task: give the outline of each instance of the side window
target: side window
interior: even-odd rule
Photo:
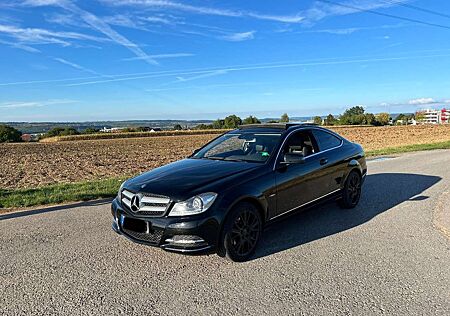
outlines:
[[[330,133],[324,131],[318,130],[313,130],[313,134],[317,141],[319,145],[320,151],[322,151],[336,147],[340,145],[342,141],[342,140],[335,136]]]
[[[304,131],[300,131],[291,135],[286,142],[283,149],[283,154],[294,154],[301,155],[305,157],[317,152],[317,146],[313,142],[309,132]]]

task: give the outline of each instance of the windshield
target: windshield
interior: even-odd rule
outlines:
[[[281,133],[256,133],[246,132],[244,133],[229,133],[222,136],[213,141],[191,157],[191,158],[234,161],[241,161],[262,163],[266,162],[271,156],[280,139]]]

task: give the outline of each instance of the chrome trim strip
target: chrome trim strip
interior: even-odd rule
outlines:
[[[169,246],[171,245],[163,245],[159,246],[164,250],[167,251],[183,253],[191,253],[203,251],[208,250],[212,248],[213,247],[209,245],[204,247],[191,249],[183,248],[174,248]]]
[[[170,243],[174,245],[179,244],[196,244],[205,243],[205,240],[202,239],[198,240],[186,240],[188,239],[175,240],[171,239],[173,238],[169,238],[164,241]]]
[[[127,199],[122,199],[122,203],[124,203],[130,210],[131,208],[131,201]]]
[[[135,194],[131,192],[126,190],[124,190],[123,189],[122,194],[130,200],[131,200],[134,195]]]
[[[169,203],[170,201],[170,199],[168,198],[157,197],[153,197],[143,196],[141,200],[142,203],[148,203],[163,204],[165,205]]]
[[[309,126],[310,127],[304,127],[298,128],[290,132],[285,138],[278,152],[274,163],[273,170],[274,172],[276,169],[277,164],[279,157],[279,156],[284,146],[286,141],[293,133],[303,130],[308,130],[313,129],[323,131],[331,134],[336,137],[340,139],[341,141],[340,145],[312,154],[306,157],[305,156],[305,160],[320,154],[339,148],[343,146],[344,141],[341,136],[325,129],[317,128]]]
[[[149,212],[159,212],[161,213],[165,212],[166,208],[166,206],[143,206],[141,207],[140,207],[137,213],[142,212],[148,211]]]
[[[335,190],[322,196],[310,201],[299,206],[293,208],[287,211],[277,215],[269,219],[269,221],[270,221],[276,218],[286,214],[290,212],[295,210],[312,203],[325,197],[337,192],[341,190],[341,188],[336,190]]]

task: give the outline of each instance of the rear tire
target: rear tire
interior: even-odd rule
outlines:
[[[351,171],[348,176],[344,185],[341,198],[339,201],[339,204],[342,208],[349,209],[356,207],[359,202],[361,195],[361,190],[362,182],[361,175],[356,171]]]
[[[262,232],[262,221],[261,216],[257,208],[252,204],[247,202],[243,202],[236,205],[231,211],[225,222],[220,243],[220,250],[219,254],[225,255],[230,261],[241,262],[246,261],[253,255],[255,251]]]

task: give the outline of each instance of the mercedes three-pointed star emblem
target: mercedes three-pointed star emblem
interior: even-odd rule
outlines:
[[[134,212],[138,212],[140,208],[141,197],[137,194],[133,196],[131,200],[131,210]]]

